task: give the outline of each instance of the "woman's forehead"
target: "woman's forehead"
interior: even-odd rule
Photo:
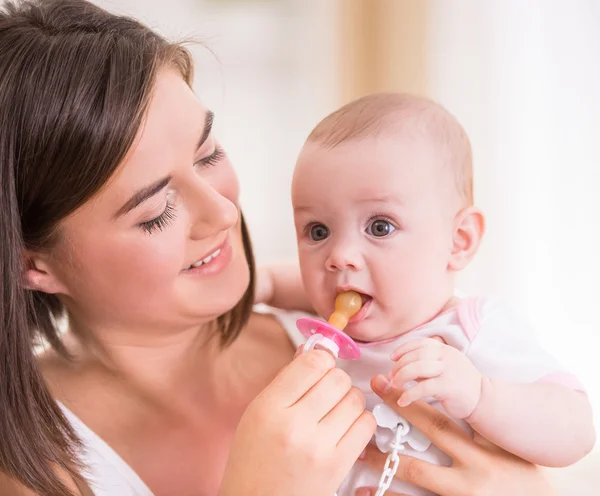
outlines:
[[[105,216],[105,209],[118,210],[137,190],[173,174],[181,164],[189,165],[192,161],[199,141],[204,131],[208,112],[189,87],[179,72],[171,69],[159,72],[145,116],[132,146],[116,171],[99,193],[88,204]]]
[[[194,153],[199,138],[202,133],[206,118],[207,110],[197,98],[179,73],[173,70],[166,70],[159,73],[146,114],[133,147],[127,158],[136,161],[147,162],[158,157],[164,159],[176,153]]]

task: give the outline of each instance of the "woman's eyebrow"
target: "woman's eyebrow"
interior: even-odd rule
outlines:
[[[204,144],[208,138],[211,132],[213,124],[214,118],[214,113],[211,111],[207,111],[206,115],[204,128],[202,136],[200,139],[196,148],[197,151],[200,147]]]
[[[137,191],[117,212],[114,217],[115,219],[129,212],[153,196],[157,194],[167,186],[173,177],[168,176],[167,177],[160,179],[145,187]]]
[[[167,177],[160,179],[145,187],[137,191],[117,212],[114,217],[115,219],[127,213],[158,193],[168,185],[172,178],[171,176],[167,176]],[[206,142],[211,132],[214,119],[214,113],[211,111],[207,111],[202,135],[198,143],[197,148],[198,149]]]

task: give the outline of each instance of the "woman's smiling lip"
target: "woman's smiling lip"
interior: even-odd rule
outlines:
[[[233,257],[233,251],[229,241],[228,235],[223,242],[223,243],[189,266],[182,271],[184,274],[211,275],[221,272],[229,263]]]

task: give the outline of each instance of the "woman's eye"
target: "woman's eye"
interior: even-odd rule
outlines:
[[[329,236],[329,230],[325,225],[321,224],[314,224],[310,227],[309,234],[310,238],[314,241],[321,241],[325,239]]]
[[[197,161],[193,164],[195,168],[199,168],[216,165],[225,155],[225,152],[220,147],[216,147],[212,154],[208,156]]]
[[[367,233],[375,237],[383,237],[387,236],[397,229],[388,221],[381,219],[377,219],[370,223],[367,229]]]
[[[161,231],[171,224],[175,217],[175,207],[171,203],[167,203],[164,211],[159,216],[154,219],[139,224],[139,227],[148,234],[152,234],[158,231]]]

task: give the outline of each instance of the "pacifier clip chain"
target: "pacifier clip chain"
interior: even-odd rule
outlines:
[[[400,423],[395,430],[395,434],[394,441],[390,443],[391,451],[387,458],[382,475],[379,481],[378,488],[375,496],[383,496],[391,485],[399,465],[399,459],[398,452],[404,449],[402,439],[403,427]]]

